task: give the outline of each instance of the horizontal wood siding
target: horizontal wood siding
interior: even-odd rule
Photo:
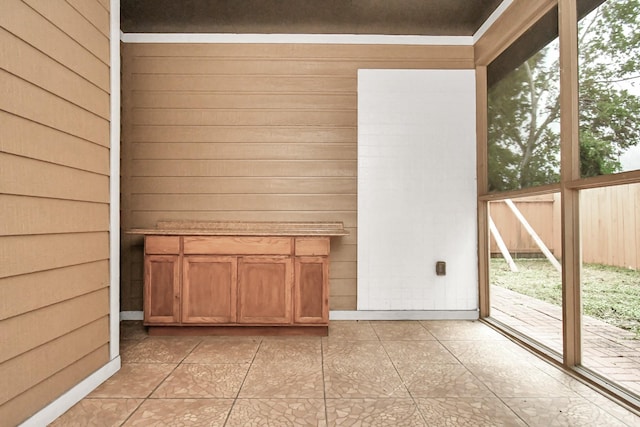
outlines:
[[[0,167],[0,330],[0,379],[0,425],[18,425],[109,361],[109,131],[109,2],[96,0],[3,0],[0,4]]]
[[[343,221],[351,236],[331,239],[330,309],[356,309],[357,157],[357,70],[366,68],[401,69],[473,68],[473,46],[433,46],[209,44],[124,44],[123,52],[122,228],[152,227],[160,220],[334,221]],[[122,310],[142,310],[142,239],[138,236],[124,236],[122,252]]]

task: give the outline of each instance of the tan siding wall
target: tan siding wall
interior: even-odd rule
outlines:
[[[340,45],[126,44],[123,50],[123,105],[122,196],[123,228],[152,227],[160,220],[194,220],[343,221],[352,235],[332,240],[330,281],[331,309],[356,309],[357,157],[357,70],[361,68],[473,68],[473,48],[469,46],[368,46]],[[122,252],[122,310],[142,310],[142,240],[138,237],[124,236]]]
[[[107,362],[109,358],[109,91],[109,1],[89,0],[3,0],[0,4],[0,161],[0,365],[0,424],[15,425],[32,415]]]

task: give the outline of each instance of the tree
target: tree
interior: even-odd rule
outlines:
[[[581,173],[583,177],[614,173],[621,171],[619,156],[624,151],[640,142],[640,98],[628,90],[640,76],[640,0],[609,0],[581,21],[579,28],[580,84],[579,96]]]
[[[621,170],[619,155],[627,149],[640,143],[640,97],[633,92],[635,82],[640,76],[640,0],[609,0],[579,22],[579,77],[580,155],[581,173],[583,177],[617,172]],[[491,87],[488,95],[489,185],[490,190],[510,190],[559,181],[559,73],[557,40],[542,49]]]
[[[528,187],[557,181],[559,176],[559,142],[558,61],[549,62],[551,50],[557,52],[557,42],[539,51],[491,88],[488,95],[488,125],[489,182],[490,189],[504,190]]]

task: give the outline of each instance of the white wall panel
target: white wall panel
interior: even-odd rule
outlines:
[[[358,70],[358,310],[476,310],[478,305],[477,276],[475,122],[475,76],[473,70]],[[435,275],[435,263],[440,260],[447,262],[447,276]]]

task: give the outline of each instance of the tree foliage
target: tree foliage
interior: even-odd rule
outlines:
[[[621,172],[620,154],[640,142],[640,96],[640,87],[634,91],[635,78],[640,77],[640,0],[609,0],[579,22],[579,75],[580,163],[582,177]],[[536,53],[491,88],[488,95],[489,141],[489,186],[491,190],[509,190],[557,182],[559,178],[559,55],[556,41]]]

